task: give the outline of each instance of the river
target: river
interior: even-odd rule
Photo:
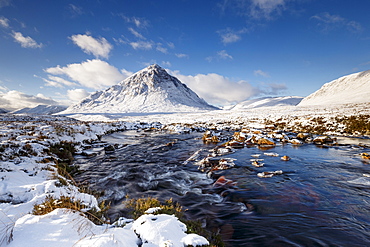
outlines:
[[[360,141],[370,144],[369,140],[338,138],[340,145],[330,146],[280,144],[271,149],[262,150],[255,146],[246,147],[220,157],[233,159],[234,166],[229,169],[204,173],[199,170],[197,165],[200,160],[208,155],[216,144],[204,145],[201,139],[203,133],[173,134],[166,132],[148,132],[126,131],[104,136],[101,142],[86,151],[97,155],[90,157],[76,156],[76,163],[84,171],[75,178],[79,182],[87,182],[93,190],[104,191],[103,199],[111,200],[110,218],[114,219],[127,213],[122,203],[128,194],[132,198],[139,198],[145,196],[152,196],[162,200],[172,198],[187,209],[186,213],[190,218],[201,220],[206,228],[220,233],[227,246],[370,246],[370,176],[370,162],[360,157],[359,153],[370,152],[369,148],[357,145]],[[214,186],[215,181],[221,176],[231,181],[223,186]],[[280,171],[276,175],[266,178],[260,178],[257,173]],[[104,151],[103,145],[115,145],[115,151]],[[262,167],[252,165],[252,159],[258,159]],[[280,160],[283,155],[291,157],[289,161]]]

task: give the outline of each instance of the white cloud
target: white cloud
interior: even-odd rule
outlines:
[[[5,93],[0,93],[0,104],[2,108],[9,110],[15,110],[27,107],[31,108],[41,104],[48,105],[56,105],[59,103],[52,99],[41,94],[37,94],[36,96],[32,95],[25,94],[21,92],[13,90],[14,91],[9,91]]]
[[[237,31],[228,28],[226,29],[225,29],[217,31],[221,38],[221,42],[225,45],[236,42],[240,40],[241,40],[241,35],[247,32],[247,29],[245,28],[241,29]]]
[[[183,75],[178,71],[169,71],[172,75],[176,76],[176,77],[209,103],[216,105],[224,105],[238,102],[246,99],[259,93],[259,90],[253,87],[251,84],[246,81],[233,81],[228,78],[221,75],[215,73],[205,74],[198,74],[194,76],[188,75]]]
[[[218,52],[217,51],[217,56],[222,59],[232,59],[234,58],[225,51],[227,50],[222,50]]]
[[[45,85],[45,86],[49,86],[63,88],[61,87],[68,86],[76,86],[77,84],[64,79],[60,77],[49,75],[48,74],[48,79],[44,78],[40,78],[47,83]],[[34,76],[37,77],[39,76]]]
[[[327,12],[324,12],[311,17],[311,19],[315,19],[321,22],[326,23],[340,23],[344,22],[345,19],[337,15],[332,15]]]
[[[271,76],[268,74],[268,73],[261,70],[255,70],[254,73],[255,76],[259,76],[266,77],[266,78]]]
[[[125,69],[121,69],[121,73],[126,77],[128,77],[134,74],[134,73]]]
[[[219,50],[215,56],[211,56],[204,58],[209,62],[211,62],[216,59],[217,60],[229,60],[227,59],[231,60],[234,58],[225,51],[227,50],[221,50],[220,52]]]
[[[129,43],[133,49],[138,50],[136,49],[147,50],[151,50],[153,47],[153,42],[151,41],[138,41],[136,42],[131,42]]]
[[[41,43],[38,44],[38,43],[30,37],[29,36],[25,37],[22,33],[13,31],[12,33],[12,37],[14,38],[16,42],[20,43],[23,48],[40,48],[44,45]]]
[[[158,43],[156,49],[156,50],[165,54],[168,54],[168,49],[164,47],[163,47],[161,43]]]
[[[73,4],[69,4],[69,6],[68,7],[73,17],[80,15],[84,14],[83,13],[83,12],[82,8],[77,6]]]
[[[128,28],[129,31],[136,37],[140,39],[141,39],[145,40],[146,38],[141,34],[132,28]]]
[[[0,16],[0,26],[5,27],[3,28],[8,28],[9,26],[9,20],[7,18]]]
[[[180,53],[175,54],[176,57],[181,58],[186,58],[190,57],[186,54]]]
[[[351,32],[357,33],[363,30],[363,28],[361,24],[355,21],[351,21],[338,15],[333,15],[327,12],[325,12],[313,16],[309,19],[314,20],[317,22],[317,27],[323,32],[328,32],[336,29],[345,28]]]
[[[176,48],[175,47],[174,43],[172,42],[167,42],[168,47],[172,49]]]
[[[46,69],[45,72],[54,75],[64,75],[68,77],[72,80],[79,83],[81,85],[89,88],[98,89],[103,89],[109,86],[115,85],[120,81],[127,77],[123,74],[115,67],[110,65],[106,62],[98,59],[88,60],[84,62],[80,63],[70,64],[64,67],[57,66]]]
[[[11,4],[11,0],[0,0],[0,8],[7,6],[9,6]]]
[[[282,93],[288,89],[284,83],[261,83],[259,91],[260,91],[260,94],[271,95],[278,95]]]
[[[149,26],[149,21],[144,18],[134,17],[128,17],[124,15],[121,15],[121,16],[125,21],[129,23],[133,23],[137,28],[145,28]]]
[[[285,5],[288,0],[251,0],[251,4],[250,13],[252,17],[259,19],[259,18],[263,18],[270,19],[273,13],[276,12],[280,13],[285,7]]]
[[[91,94],[84,89],[74,89],[72,90],[68,90],[67,92],[67,96],[71,101],[75,103],[80,101],[90,95]]]
[[[264,19],[268,20],[273,19],[274,16],[280,15],[283,11],[287,9],[287,3],[296,1],[298,0],[224,0],[223,4],[218,4],[221,10],[221,13],[224,14],[228,8],[235,9],[237,14],[244,16],[248,16],[249,18],[256,19]]]
[[[162,61],[161,65],[162,63],[162,66],[170,67],[173,65],[168,61]]]
[[[75,44],[81,48],[85,53],[94,55],[97,58],[101,57],[107,59],[111,50],[113,49],[113,46],[104,38],[96,39],[91,36],[78,34],[79,35],[72,35],[70,38],[74,43]]]

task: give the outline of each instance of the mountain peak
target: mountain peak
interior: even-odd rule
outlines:
[[[184,84],[175,77],[168,74],[166,70],[155,63],[135,73],[118,84],[111,87],[103,91],[97,92],[87,97],[79,103],[68,108],[64,113],[93,113],[116,113],[139,112],[190,112],[202,110],[213,110],[218,109],[208,104]]]

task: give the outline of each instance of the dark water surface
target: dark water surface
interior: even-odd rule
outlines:
[[[214,230],[219,229],[222,236],[228,246],[370,246],[370,176],[370,163],[360,157],[359,153],[370,152],[369,148],[364,148],[356,145],[363,140],[343,138],[339,139],[339,143],[351,144],[331,147],[320,147],[310,144],[295,146],[289,144],[277,146],[268,150],[261,150],[256,146],[240,149],[221,158],[234,158],[235,167],[227,170],[217,171],[210,176],[199,171],[195,161],[184,162],[191,156],[198,161],[207,155],[214,145],[204,145],[201,140],[202,133],[179,134],[128,131],[105,136],[102,140],[109,144],[117,144],[114,152],[105,152],[101,145],[88,150],[98,155],[88,158],[77,155],[76,162],[85,171],[75,179],[90,183],[92,189],[105,192],[104,199],[112,200],[111,219],[121,216],[125,212],[122,202],[128,194],[132,199],[150,195],[163,200],[171,198],[181,203],[187,210],[189,217],[201,220],[207,228]],[[234,186],[213,187],[213,184],[220,175],[238,183]],[[256,175],[261,172],[282,170],[283,174],[267,178],[261,178]],[[264,167],[254,167],[251,163],[254,154],[260,154],[259,159],[263,159]],[[279,158],[284,155],[291,157],[291,161],[283,161]],[[279,157],[270,156],[271,153],[278,153]]]

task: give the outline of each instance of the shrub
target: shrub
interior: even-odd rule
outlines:
[[[95,208],[90,209],[86,211],[87,207],[81,200],[71,197],[67,196],[62,196],[59,198],[55,198],[51,196],[47,196],[43,203],[34,205],[33,209],[32,214],[37,215],[44,215],[49,213],[58,208],[64,208],[79,212],[81,213],[94,223],[98,225],[104,224],[106,221],[106,211],[110,208],[110,204],[106,204],[103,200],[99,205],[99,210]]]

